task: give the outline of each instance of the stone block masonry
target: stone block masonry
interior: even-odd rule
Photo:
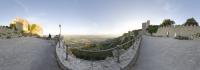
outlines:
[[[200,33],[200,27],[198,26],[169,26],[165,27],[162,27],[158,28],[158,29],[157,33],[153,34],[156,36],[167,36],[168,33],[169,37],[182,36],[184,36],[193,38],[197,38],[199,37],[195,36],[195,34]]]

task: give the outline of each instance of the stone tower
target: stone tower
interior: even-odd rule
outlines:
[[[144,31],[148,28],[150,24],[150,20],[147,20],[147,22],[143,22],[142,25],[142,30]]]
[[[147,29],[148,28],[150,24],[150,20],[147,20],[147,22],[143,22],[142,25],[142,33],[144,34],[148,34]]]

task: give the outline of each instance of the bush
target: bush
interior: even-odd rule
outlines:
[[[10,39],[11,39],[11,36],[8,36],[5,38]]]
[[[105,60],[107,56],[108,57],[112,57],[113,55],[111,51],[101,52],[92,52],[82,51],[78,49],[74,48],[70,48],[70,50],[72,53],[73,54],[78,58],[88,60]]]
[[[193,34],[195,35],[193,36],[200,37],[200,33],[195,33],[197,34]]]
[[[183,36],[176,36],[175,39],[182,40],[191,40],[191,38]]]
[[[159,26],[155,25],[150,25],[147,29],[150,34],[152,35],[152,34],[157,32]]]
[[[124,45],[123,45],[121,49],[125,49],[126,50],[133,45],[133,41],[134,43],[135,41],[136,40],[132,41]]]

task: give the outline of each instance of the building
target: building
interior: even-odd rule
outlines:
[[[31,24],[26,20],[19,17],[17,17],[12,21],[11,22],[10,27],[13,28],[19,32],[25,33],[33,35],[42,36],[43,35],[43,31],[42,27],[38,24]]]
[[[16,26],[17,31],[23,32],[22,31],[26,33],[30,32],[29,31],[28,28],[29,22],[27,20],[17,17],[10,23],[13,24]]]
[[[142,25],[142,32],[145,33],[147,32],[147,28],[148,28],[150,24],[150,20],[147,20],[147,22],[143,22]]]

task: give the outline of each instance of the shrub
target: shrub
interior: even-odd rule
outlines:
[[[124,45],[123,45],[121,49],[125,49],[126,50],[130,47],[131,47],[133,42],[134,42],[136,41],[132,41],[128,43]]]
[[[155,25],[150,25],[147,29],[150,34],[152,35],[152,34],[157,32],[159,26]]]
[[[191,40],[191,38],[184,36],[176,36],[175,39],[182,40]]]
[[[10,39],[11,39],[11,36],[8,36],[5,38]]]
[[[16,24],[10,24],[10,28],[16,30]]]
[[[195,35],[193,36],[200,37],[200,33],[195,33],[197,34],[193,34]]]
[[[74,48],[70,48],[70,50],[72,53],[73,54],[78,58],[88,60],[103,60],[107,58],[105,57],[112,57],[113,55],[111,51],[101,52],[94,52],[82,51],[78,49]]]

